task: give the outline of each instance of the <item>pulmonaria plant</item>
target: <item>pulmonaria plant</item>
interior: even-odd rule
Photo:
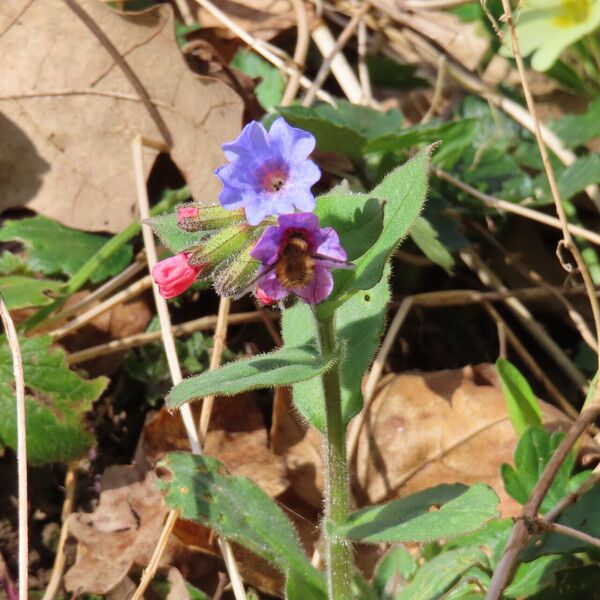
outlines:
[[[194,399],[209,396],[233,395],[259,388],[293,386],[293,403],[300,414],[323,433],[325,490],[322,529],[326,567],[325,577],[310,564],[291,521],[271,499],[250,480],[231,476],[216,459],[182,453],[169,454],[164,465],[174,473],[168,483],[167,502],[186,518],[194,519],[262,556],[285,574],[287,600],[353,600],[353,540],[397,542],[411,522],[394,506],[350,514],[345,432],[350,420],[362,409],[361,381],[376,351],[384,327],[385,308],[391,297],[388,281],[392,254],[421,212],[426,193],[429,149],[424,149],[406,164],[397,168],[369,193],[352,193],[343,185],[315,199],[310,188],[319,178],[319,169],[307,158],[315,146],[314,136],[277,119],[268,132],[258,122],[247,125],[237,140],[223,147],[230,163],[216,171],[223,184],[219,205],[205,207],[192,203],[180,206],[176,214],[157,217],[148,223],[176,255],[157,264],[152,272],[162,295],[169,298],[187,289],[197,277],[211,277],[216,291],[223,296],[235,297],[252,290],[260,302],[270,305],[292,295],[289,302],[280,303],[283,346],[270,353],[246,358],[182,381],[167,396],[167,407],[173,410]],[[416,524],[412,530],[420,532],[411,542],[469,532],[496,514],[497,496],[488,488],[474,492],[485,498],[486,507],[474,506],[475,518],[463,508],[462,497],[457,498],[459,515],[467,515],[460,527],[440,509],[438,523],[428,509],[453,499],[444,488],[423,507],[428,526]]]
[[[152,271],[161,294],[167,299],[186,291],[202,273],[212,275],[221,293],[254,291],[261,304],[270,305],[293,293],[309,304],[318,304],[330,295],[334,285],[330,269],[351,267],[333,227],[320,228],[318,218],[310,212],[315,206],[315,199],[310,190],[320,176],[319,168],[308,157],[315,147],[315,137],[308,132],[288,125],[283,118],[277,118],[268,132],[259,122],[249,123],[234,142],[223,144],[224,153],[231,163],[217,169],[216,173],[223,183],[220,199],[221,209],[212,206],[207,209],[191,204],[180,206],[177,211],[177,226],[187,233],[200,233],[199,244],[176,256],[159,262]],[[277,225],[271,225],[277,214],[279,218]],[[227,280],[227,287],[221,284],[223,279]],[[295,208],[305,212],[294,213]]]

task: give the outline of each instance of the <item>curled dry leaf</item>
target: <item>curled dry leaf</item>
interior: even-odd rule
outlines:
[[[156,476],[149,471],[143,480],[139,480],[140,474],[136,469],[124,466],[116,466],[108,468],[103,477],[99,505],[93,513],[75,513],[69,516],[69,533],[78,540],[76,562],[65,575],[65,586],[68,591],[79,593],[107,594],[121,584],[133,567],[143,568],[147,565],[161,533],[165,517],[169,510],[160,492],[155,485]],[[176,557],[179,562],[187,551],[184,545],[175,538],[171,538],[168,543],[161,564],[170,564]]]
[[[235,397],[220,397],[215,400],[209,430],[204,443],[204,452],[222,461],[233,474],[247,477],[251,479],[272,497],[279,496],[288,486],[282,460],[272,452],[268,446],[268,436],[263,417],[252,394],[243,394]],[[171,414],[165,408],[148,419],[144,429],[141,448],[146,458],[153,464],[168,452],[173,450],[190,451],[189,443],[179,414]]]
[[[0,210],[24,206],[75,228],[116,232],[128,225],[136,218],[131,141],[138,134],[161,142],[159,130],[130,82],[105,48],[62,0],[10,0],[0,3],[0,78],[3,84],[0,99],[0,139],[11,140],[0,149],[0,178],[3,182]],[[163,120],[173,140],[171,157],[184,175],[196,200],[214,200],[219,185],[212,173],[223,160],[219,147],[222,142],[234,138],[239,129],[242,107],[241,101],[226,85],[213,79],[196,77],[189,69],[181,55],[175,39],[172,8],[164,3],[135,16],[123,18],[96,0],[77,0],[79,4],[106,35],[137,76]],[[157,151],[147,149],[144,155],[147,175]],[[78,54],[73,61],[73,48]]]
[[[379,503],[407,495],[438,484],[460,482],[470,485],[480,481],[490,485],[501,498],[501,512],[505,517],[519,513],[517,504],[505,493],[500,476],[500,464],[512,462],[516,436],[507,414],[506,405],[492,365],[480,365],[461,369],[427,373],[411,373],[387,376],[372,403],[359,437],[354,476],[358,504]],[[294,426],[289,421],[294,415],[288,411],[280,411],[275,415],[272,436],[274,447],[283,451],[292,486],[306,498],[320,501],[319,495],[322,488],[321,465],[317,452],[320,442],[312,429],[303,437],[296,431],[293,445],[285,444],[286,431],[292,431]],[[541,402],[545,427],[553,430],[569,427],[569,418],[553,406]]]

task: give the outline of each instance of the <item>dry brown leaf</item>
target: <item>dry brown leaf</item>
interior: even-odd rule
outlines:
[[[3,0],[0,5],[0,78],[2,85],[0,100],[0,139],[9,140],[0,147],[0,179],[3,183],[0,210],[24,206],[76,228],[117,232],[135,220],[135,188],[130,144],[136,134],[161,141],[159,130],[128,80],[99,41],[62,0]],[[219,185],[212,172],[223,160],[219,146],[222,142],[234,138],[239,129],[242,107],[241,101],[226,85],[213,79],[196,77],[188,68],[175,41],[172,9],[164,3],[139,15],[123,18],[96,0],[77,1],[108,37],[136,74],[162,117],[173,139],[171,157],[183,173],[196,200],[214,201]],[[145,172],[149,171],[157,151],[145,150]]]
[[[211,417],[210,428],[204,443],[204,452],[222,461],[233,474],[247,477],[251,479],[272,497],[280,495],[288,486],[283,461],[268,447],[268,436],[263,417],[252,394],[243,394],[235,397],[220,397],[216,399]],[[181,417],[177,414],[173,415],[163,409],[148,419],[144,429],[142,447],[145,457],[153,463],[160,459],[166,452],[174,450],[189,451],[189,445]]]
[[[501,512],[505,517],[518,513],[518,506],[504,491],[499,471],[501,463],[511,463],[517,438],[507,415],[506,405],[492,365],[480,365],[475,367],[428,373],[410,373],[390,376],[383,381],[369,411],[358,442],[355,477],[359,486],[358,505],[378,503],[405,496],[437,484],[460,482],[469,485],[483,481],[494,488],[501,498]],[[291,470],[288,475],[292,486],[299,494],[308,489],[312,492],[304,498],[317,500],[322,489],[321,464],[317,451],[321,443],[312,429],[303,439],[295,432],[294,444],[284,447],[284,457]],[[555,407],[541,402],[545,426],[552,430],[568,428],[570,420]],[[291,411],[283,410],[274,418],[273,443],[279,449],[287,431],[294,430],[288,421],[294,418]]]
[[[92,513],[75,513],[69,516],[69,530],[71,535],[77,539],[77,555],[75,563],[65,575],[65,585],[67,590],[78,593],[82,592],[106,594],[118,587],[134,566],[141,568],[147,566],[163,527],[165,517],[169,510],[160,492],[155,485],[156,476],[149,471],[143,480],[139,482],[139,472],[132,467],[113,466],[104,473],[98,508]],[[175,538],[170,538],[160,564],[167,565],[187,552],[183,544]]]

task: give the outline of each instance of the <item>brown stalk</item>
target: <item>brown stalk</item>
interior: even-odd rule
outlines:
[[[530,534],[526,522],[535,519],[542,503],[559,469],[582,434],[600,413],[600,406],[596,405],[582,411],[551,458],[523,508],[521,515],[515,524],[503,555],[495,570],[484,600],[500,600],[503,591],[510,581],[518,563],[518,556],[529,540]]]
[[[560,221],[563,234],[563,240],[557,248],[557,256],[567,271],[569,271],[562,258],[561,249],[567,250],[573,257],[586,287],[594,319],[597,341],[596,346],[600,348],[600,305],[596,296],[593,282],[588,269],[578,247],[575,243],[569,230],[567,218],[562,204],[554,171],[550,161],[545,141],[542,136],[536,108],[526,76],[524,63],[520,51],[518,38],[509,0],[502,0],[504,14],[511,36],[513,52],[528,110],[533,120],[534,126],[534,132],[550,187],[558,217]],[[600,352],[598,358],[598,365],[600,369]]]

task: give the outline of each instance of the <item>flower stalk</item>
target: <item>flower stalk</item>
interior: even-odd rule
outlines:
[[[343,524],[347,519],[349,504],[349,486],[345,439],[345,429],[342,418],[339,366],[335,365],[322,376],[324,392],[326,419],[325,446],[325,475],[326,479],[325,494],[325,534],[328,595],[330,600],[346,600],[350,598],[353,572],[353,553],[351,543],[335,533],[336,526]],[[318,326],[322,353],[333,354],[336,345],[333,315],[317,322]]]

